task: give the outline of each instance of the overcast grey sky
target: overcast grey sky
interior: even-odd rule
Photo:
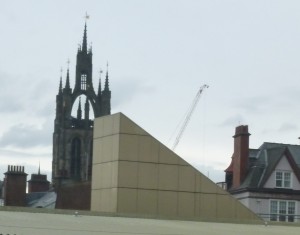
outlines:
[[[250,140],[250,147],[257,148],[265,141],[298,144],[300,109],[300,1],[252,0],[247,1],[239,0],[151,0],[146,1],[132,0],[39,1],[27,0],[1,1],[0,15],[1,43],[0,68],[0,129],[0,179],[8,164],[24,165],[28,174],[36,172],[40,160],[42,172],[50,174],[52,155],[52,138],[55,109],[55,99],[58,89],[61,66],[65,78],[68,57],[70,61],[71,86],[74,87],[76,55],[78,44],[82,42],[85,11],[91,16],[87,23],[88,31],[88,40],[93,46],[94,87],[97,87],[100,68],[105,69],[107,60],[109,64],[110,86],[112,93],[112,113],[122,112],[162,142],[171,146],[173,142],[167,142],[200,88],[204,83],[210,86],[203,94],[192,118],[176,150],[179,155],[209,176],[213,181],[222,181],[224,177],[223,170],[228,166],[233,149],[233,140],[234,128],[240,124],[248,124],[251,135]]]

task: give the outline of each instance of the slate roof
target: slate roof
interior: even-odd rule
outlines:
[[[28,207],[41,208],[55,208],[55,206],[57,195],[55,192],[51,191],[47,192],[40,192],[28,193],[26,196],[26,204]]]
[[[249,154],[249,170],[247,175],[245,179],[238,189],[249,188],[262,188],[274,170],[276,166],[283,156],[286,156],[294,171],[299,181],[300,179],[300,145],[295,145],[276,143],[270,143],[266,142],[261,145],[259,149],[250,149]]]

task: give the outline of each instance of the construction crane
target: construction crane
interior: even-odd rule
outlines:
[[[189,122],[194,111],[196,106],[197,106],[199,100],[204,89],[209,87],[208,85],[204,84],[205,85],[201,86],[196,95],[192,103],[192,104],[188,110],[184,120],[183,124],[180,129],[173,145],[172,150],[174,151],[178,144]]]

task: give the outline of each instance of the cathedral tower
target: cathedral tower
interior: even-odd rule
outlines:
[[[109,88],[108,72],[106,72],[106,77],[103,91],[101,88],[101,79],[99,83],[98,93],[96,94],[94,90],[92,78],[92,48],[87,46],[87,27],[85,23],[82,45],[79,46],[77,53],[75,84],[73,91],[70,85],[69,67],[66,76],[65,86],[63,88],[62,77],[60,78],[59,89],[56,99],[56,113],[54,125],[53,142],[52,177],[53,185],[69,184],[91,181],[93,133],[93,120],[90,119],[90,110],[94,112],[94,117],[98,117],[110,114],[110,108],[111,92]],[[77,108],[77,113],[72,115],[72,109]],[[73,107],[78,99],[78,107]]]

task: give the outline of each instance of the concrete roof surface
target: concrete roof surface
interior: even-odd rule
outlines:
[[[169,220],[143,219],[139,218],[111,217],[101,216],[73,215],[59,214],[37,213],[20,212],[0,211],[0,234],[19,235],[47,235],[60,234],[67,235],[98,234],[102,235],[107,234],[136,235],[197,235],[201,234],[210,235],[228,235],[237,234],[250,235],[254,234],[275,235],[280,235],[284,234],[288,235],[299,234],[299,226],[282,226],[274,225],[264,226],[264,225],[220,223],[206,222],[200,222]]]

